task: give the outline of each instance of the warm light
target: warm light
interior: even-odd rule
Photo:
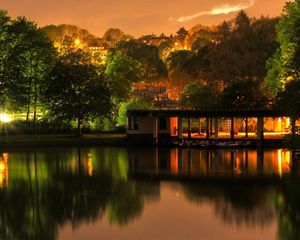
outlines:
[[[290,125],[290,118],[288,118],[290,117],[286,118],[286,127],[287,129]]]
[[[7,123],[11,121],[11,117],[8,115],[4,113],[3,113],[1,114],[0,115],[0,122],[5,123]]]
[[[175,46],[178,46],[178,44],[179,43],[175,42]]]
[[[88,175],[91,176],[93,175],[93,170],[92,159],[92,155],[90,154],[88,154],[88,161],[87,166],[88,170],[87,168],[88,172]]]
[[[4,171],[5,169],[5,163],[4,162],[0,162],[0,171]]]
[[[278,172],[281,177],[282,175],[282,150],[278,150]]]
[[[78,45],[81,43],[80,40],[81,39],[75,39],[75,44]]]
[[[283,173],[286,172],[290,171],[290,167],[291,159],[290,151],[286,151],[278,150],[278,172],[281,177]]]

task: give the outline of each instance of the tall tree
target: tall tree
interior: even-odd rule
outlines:
[[[70,121],[74,120],[77,121],[77,134],[81,136],[81,127],[84,122],[94,117],[102,116],[108,114],[110,107],[110,92],[103,78],[101,78],[97,72],[97,68],[91,65],[85,64],[67,64],[62,62],[58,62],[52,71],[46,86],[44,96],[44,101],[48,106],[52,115],[57,118]]]
[[[55,53],[51,42],[40,29],[38,29],[35,23],[28,21],[25,17],[21,17],[14,20],[6,21],[6,26],[0,30],[2,38],[1,39],[5,44],[6,48],[5,50],[1,49],[1,53],[3,53],[1,60],[1,76],[4,95],[3,107],[15,110],[26,109],[26,123],[28,124],[30,114],[33,113],[33,120],[36,121],[36,114],[40,97],[40,92],[42,84],[52,67],[54,62]]]
[[[127,99],[132,87],[134,83],[141,81],[143,76],[143,71],[141,63],[129,57],[121,51],[116,51],[110,55],[107,62],[107,66],[105,71],[105,75],[112,91],[113,102],[119,102]]]
[[[181,96],[180,97],[180,105],[186,108],[198,110],[210,110],[215,109],[216,106],[217,108],[217,103],[220,97],[222,88],[218,83],[208,84],[200,84],[196,82],[195,82],[188,84],[185,88]]]
[[[208,67],[205,72],[206,74],[205,78],[213,80],[218,80],[223,81],[225,85],[229,85],[237,81],[243,81],[248,79],[263,82],[267,72],[266,67],[266,63],[269,57],[273,55],[276,50],[277,46],[275,39],[275,26],[277,19],[264,18],[256,19],[250,19],[244,11],[241,11],[231,23],[223,23],[218,29],[216,40],[214,46],[211,47],[207,58],[209,62]]]
[[[141,64],[144,71],[143,80],[152,82],[151,81],[159,79],[167,76],[167,70],[165,65],[160,56],[158,47],[153,45],[147,45],[146,43],[134,40],[128,41],[123,41],[118,44],[117,49],[124,52],[127,56],[137,61]]]
[[[300,17],[300,0],[295,0],[295,1],[286,3],[283,14],[280,19],[278,24],[276,28],[277,32],[277,41],[279,42],[280,46],[275,54],[272,59],[269,60],[268,69],[268,75],[266,79],[268,86],[271,88],[274,95],[279,91],[285,88],[285,86],[288,82],[293,80],[300,81],[300,29],[299,25]]]

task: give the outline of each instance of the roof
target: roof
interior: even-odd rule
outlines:
[[[194,118],[207,117],[281,117],[288,116],[288,114],[282,113],[284,112],[273,110],[209,110],[205,111],[193,110],[128,110],[127,112],[127,116],[135,116],[148,117],[153,116],[176,117],[190,117]]]

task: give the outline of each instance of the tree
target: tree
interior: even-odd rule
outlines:
[[[117,125],[122,127],[126,126],[126,121],[127,117],[126,114],[127,110],[147,110],[155,109],[155,108],[152,101],[148,99],[140,98],[142,99],[132,99],[126,102],[121,102],[119,106],[119,109],[117,121]]]
[[[44,97],[44,101],[50,109],[50,112],[54,117],[69,121],[73,120],[77,121],[77,134],[81,136],[81,127],[84,122],[94,117],[108,114],[110,107],[110,92],[103,78],[101,79],[97,71],[96,67],[86,64],[68,64],[58,61],[51,73],[45,89]]]
[[[223,92],[219,103],[217,108],[226,109],[239,110],[243,110],[264,109],[269,107],[269,98],[265,89],[263,85],[258,82],[251,80],[243,81],[236,82],[226,87]]]
[[[205,84],[200,84],[196,82],[195,82],[188,84],[185,88],[181,96],[180,97],[180,105],[186,108],[197,110],[211,110],[215,108],[218,101],[219,95],[220,97],[221,89],[220,87],[217,83],[204,85]]]
[[[234,82],[251,79],[255,81],[263,82],[267,73],[266,66],[267,60],[273,55],[276,50],[277,46],[275,39],[275,26],[278,19],[265,18],[263,17],[259,19],[249,18],[246,13],[241,11],[232,22],[226,22],[219,26],[216,35],[217,36],[213,46],[209,50],[207,57],[209,63],[204,73],[206,79],[223,81],[226,86]]]
[[[127,56],[139,62],[142,66],[143,71],[144,75],[143,76],[143,80],[152,82],[151,81],[159,79],[167,76],[167,70],[165,65],[163,61],[161,60],[158,46],[148,45],[143,42],[138,41],[134,40],[128,41],[123,41],[118,44],[117,50],[124,52]]]
[[[189,60],[193,57],[194,53],[192,51],[184,50],[179,50],[181,51],[176,51],[171,53],[167,59],[166,62],[168,67],[169,73],[170,88],[169,86],[170,97],[174,99],[178,99],[180,96],[185,86],[190,83],[194,81],[196,79],[190,74],[189,73],[188,68],[188,64]]]
[[[300,30],[299,26],[300,16],[300,0],[296,0],[292,2],[289,2],[285,5],[284,12],[279,21],[276,27],[277,36],[277,40],[280,45],[277,51],[274,55],[272,59],[269,60],[268,69],[268,75],[266,79],[267,84],[271,88],[274,95],[279,91],[284,90],[286,84],[290,81],[296,80],[300,81],[300,39]]]
[[[1,40],[5,47],[0,49],[2,54],[0,71],[3,97],[2,106],[5,109],[17,110],[26,109],[26,125],[28,125],[30,115],[33,111],[33,120],[36,121],[36,116],[38,105],[40,101],[40,93],[43,82],[47,76],[53,65],[55,56],[54,49],[51,42],[40,29],[38,29],[35,23],[28,21],[25,17],[20,17],[15,20],[9,20],[6,14],[2,12],[1,22],[5,25],[1,31]]]
[[[181,27],[176,33],[176,37],[182,46],[186,45],[185,44],[186,37],[188,36],[188,31],[183,27]]]
[[[296,131],[295,128],[295,123],[296,119],[300,116],[300,81],[298,80],[293,80],[286,83],[285,86],[284,90],[278,92],[276,99],[276,103],[275,108],[277,108],[282,111],[288,114],[292,119],[292,134],[294,135]]]
[[[133,39],[133,37],[124,33],[124,32],[117,28],[110,28],[104,33],[103,37],[104,41],[108,43],[111,48],[115,48],[120,41],[123,40]]]
[[[63,24],[59,25],[48,25],[42,28],[41,30],[46,33],[47,36],[56,44],[62,44],[66,36],[71,37],[79,40],[89,46],[94,46],[98,44],[99,44],[100,39],[93,35],[89,33],[86,29],[82,29],[77,26],[73,25],[66,24]]]
[[[112,91],[113,102],[118,102],[127,99],[130,92],[133,84],[142,80],[143,72],[141,63],[127,56],[121,51],[117,51],[108,56],[107,66],[105,71],[105,75]]]

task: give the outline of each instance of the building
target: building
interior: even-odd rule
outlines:
[[[291,133],[292,129],[292,125],[296,127],[300,127],[300,120],[291,118],[282,112],[270,110],[242,111],[206,111],[184,110],[129,110],[127,113],[128,120],[127,129],[127,136],[130,141],[140,143],[166,143],[176,141],[180,143],[184,140],[207,141],[238,141],[251,140],[255,141],[272,140],[282,140],[286,135]]]

